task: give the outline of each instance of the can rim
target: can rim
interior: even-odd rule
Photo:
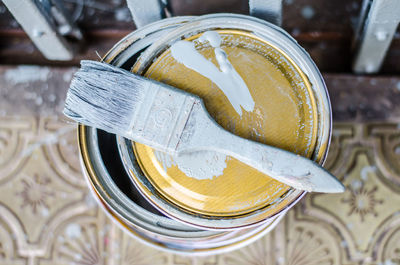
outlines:
[[[156,242],[153,236],[155,235],[159,238],[161,234],[152,232],[150,233],[144,228],[136,226],[121,216],[109,216],[113,213],[107,213],[107,215],[131,236],[146,244],[161,250],[168,251],[179,254],[191,255],[203,255],[216,254],[234,250],[250,243],[261,237],[275,227],[281,218],[281,215],[270,222],[251,229],[247,233],[237,236],[226,239],[224,236],[221,246],[211,249],[207,248],[198,249],[194,248],[184,250],[178,247],[171,251],[171,241],[168,242],[168,239],[176,239],[176,237],[163,236],[164,242]],[[138,52],[146,46],[144,39],[155,30],[159,30],[161,26],[164,30],[170,26],[164,24],[166,20],[176,25],[194,17],[177,17],[158,21],[128,35],[116,44],[106,55],[102,60],[114,63],[119,67],[130,58],[132,54]],[[100,192],[105,192],[96,176],[89,178],[89,173],[90,167],[84,163],[84,156],[89,152],[84,152],[85,138],[81,138],[84,131],[88,130],[95,133],[95,129],[89,126],[79,125],[78,130],[78,139],[81,161],[83,170],[86,175],[86,180],[92,193],[94,193],[96,200],[106,199],[100,194],[96,194],[96,187]],[[211,232],[214,239],[220,235],[229,235],[230,233],[220,231],[220,233]],[[226,240],[233,242],[232,244],[225,245]],[[153,33],[150,39],[153,40],[156,39]],[[196,240],[196,238],[187,237],[188,240]],[[103,211],[106,205],[100,204]],[[177,224],[188,227],[180,222]],[[91,162],[89,158],[86,157],[87,162]],[[207,232],[211,231],[200,231],[200,233]],[[206,241],[203,247],[208,245]],[[183,232],[187,235],[187,232]]]
[[[195,230],[181,223],[173,222],[166,217],[156,215],[142,208],[127,197],[113,182],[104,165],[101,160],[100,152],[96,145],[97,140],[96,129],[83,125],[79,125],[78,132],[78,139],[83,166],[89,178],[88,179],[97,193],[111,206],[118,216],[131,224],[145,229],[158,235],[159,231],[154,227],[150,227],[151,220],[155,223],[162,222],[164,229],[171,225],[171,231],[177,232],[178,227],[181,227],[182,236],[190,237],[189,233],[197,233],[204,234],[205,231]],[[134,218],[126,213],[128,212],[135,213]],[[205,234],[204,237],[209,235]]]
[[[270,42],[285,52],[299,67],[310,81],[317,102],[318,114],[318,141],[311,158],[321,164],[325,161],[326,155],[330,140],[331,130],[331,111],[329,97],[325,84],[319,71],[306,51],[297,44],[297,43],[290,35],[280,28],[272,24],[256,18],[243,15],[229,14],[215,14],[202,16],[180,27],[173,30],[165,36],[159,39],[143,52],[134,68],[135,73],[142,74],[152,62],[155,56],[166,49],[171,44],[183,36],[187,37],[207,30],[218,29],[236,29],[253,32],[257,36],[265,38]],[[227,218],[214,218],[191,213],[165,200],[160,194],[154,193],[155,189],[147,180],[134,174],[130,174],[133,182],[138,189],[150,203],[162,212],[172,218],[196,227],[217,230],[225,229],[229,230],[256,225],[292,207],[307,192],[295,190],[286,196],[292,201],[289,204],[278,210],[274,214],[264,217],[262,209],[255,211],[250,215],[238,217],[234,219],[227,220]],[[118,141],[121,147],[120,152],[121,156],[127,158],[126,161],[130,161],[133,157],[129,157],[127,141],[118,136]],[[128,163],[125,163],[127,173],[132,169]]]
[[[175,239],[171,237],[161,236],[164,241],[160,241],[160,234],[155,234],[159,239],[158,241],[151,237],[147,230],[134,224],[128,225],[120,216],[110,209],[105,206],[109,206],[102,196],[101,184],[97,184],[101,186],[99,191],[96,183],[98,181],[95,174],[89,152],[87,150],[88,146],[86,144],[84,130],[89,129],[95,130],[92,128],[87,128],[87,126],[79,125],[78,131],[79,147],[82,151],[80,157],[85,176],[90,190],[94,196],[101,208],[106,214],[110,218],[115,221],[119,227],[125,231],[134,238],[147,245],[162,250],[178,254],[191,255],[207,255],[224,253],[230,251],[240,248],[253,242],[270,231],[277,225],[284,215],[284,213],[278,216],[270,222],[248,230],[248,232],[230,239],[231,243],[226,245],[226,238],[220,244],[214,243],[212,248],[205,237],[204,239],[204,243],[196,248],[185,248],[178,246],[178,244],[172,240],[168,242],[166,239]],[[226,235],[231,234],[228,232],[222,232],[213,236]],[[187,237],[187,241],[199,240],[199,239]],[[234,231],[231,233],[240,232],[238,231]],[[205,248],[200,248],[201,245]],[[185,239],[178,239],[181,241]]]
[[[185,17],[174,17],[155,22],[137,30],[129,34],[113,46],[107,53],[102,60],[120,67],[131,57],[133,53],[141,50],[145,47],[149,45],[145,40],[147,38],[150,43],[160,36],[166,30],[173,28],[194,18],[194,17],[187,16]],[[113,191],[120,191],[116,193],[112,193],[111,197],[108,191],[108,194],[97,178],[93,178],[89,179],[92,183],[96,184],[97,190],[102,192],[103,196],[107,196],[112,199],[112,195],[119,198],[122,205],[127,204],[131,207],[133,207],[135,213],[146,213],[140,209],[141,208],[124,195],[112,182],[111,177],[108,176],[107,183],[113,187]],[[88,140],[96,142],[97,138],[96,130],[89,126],[79,125],[78,130],[78,142],[81,156],[86,157],[88,154],[84,145]],[[165,217],[156,216],[155,214],[148,212],[147,220],[153,220],[159,217],[162,221],[179,226],[189,228],[189,230],[182,230],[183,235],[190,236],[186,234],[194,229],[188,226]],[[120,212],[121,216],[129,223],[137,220],[130,219],[128,214],[124,214],[126,210],[121,205],[113,204]],[[102,166],[102,173],[108,175],[107,171],[101,163],[100,161],[97,161],[98,165]],[[86,163],[84,168],[93,170],[93,166]],[[127,50],[130,56],[126,57],[120,55],[122,54],[126,54],[126,52],[120,52]],[[96,150],[95,158],[100,156],[99,150]],[[137,225],[145,225],[145,223],[141,223]],[[204,233],[206,231],[199,231],[200,233]],[[176,231],[175,227],[172,231]],[[92,157],[87,162],[94,158]]]

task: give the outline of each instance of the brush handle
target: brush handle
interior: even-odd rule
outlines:
[[[330,193],[340,192],[344,192],[344,187],[338,179],[323,168],[318,164],[311,160],[284,150],[239,137],[227,131],[217,124],[208,114],[202,102],[198,102],[194,106],[184,131],[182,141],[178,145],[177,150],[179,153],[203,150],[211,150],[229,155],[271,177],[281,182],[300,190]]]
[[[286,151],[242,138],[228,132],[218,125],[210,116],[205,108],[202,100],[198,97],[173,87],[135,75],[119,68],[107,64],[88,61],[83,61],[81,70],[76,73],[69,89],[64,112],[67,116],[81,123],[96,127],[128,138],[164,152],[174,155],[184,152],[190,152],[202,150],[221,152],[237,159],[267,175],[295,188],[308,191],[331,192],[340,192],[344,190],[343,185],[332,175],[317,164],[310,160]]]

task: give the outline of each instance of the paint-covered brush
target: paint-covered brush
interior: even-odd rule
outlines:
[[[172,155],[200,151],[215,151],[231,156],[281,182],[301,190],[332,193],[344,191],[344,187],[339,180],[316,163],[308,159],[284,150],[239,137],[225,130],[213,120],[205,108],[202,99],[194,95],[162,83],[151,80],[105,63],[90,61],[81,61],[81,68],[74,76],[67,95],[64,114],[75,121],[110,132],[149,146],[155,149]]]

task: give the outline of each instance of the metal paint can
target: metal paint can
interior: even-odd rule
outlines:
[[[197,17],[178,17],[159,21],[132,33],[115,45],[105,57],[104,61],[187,90],[203,97],[208,111],[223,127],[239,135],[305,155],[322,164],[327,154],[331,131],[331,113],[329,99],[322,77],[306,52],[286,33],[274,25],[251,17],[231,14],[220,14]],[[186,176],[176,161],[171,161],[168,168],[154,150],[119,137],[81,125],[78,130],[80,148],[83,168],[90,187],[102,207],[112,219],[136,238],[155,247],[183,254],[213,254],[232,250],[252,242],[272,229],[282,217],[305,193],[290,188],[258,173],[230,158],[225,158],[223,174],[211,178],[197,179]],[[256,99],[255,105],[258,113],[237,117],[227,101],[209,80],[181,65],[168,54],[170,45],[181,38],[195,43],[195,47],[202,55],[216,64],[210,45],[198,42],[199,37],[206,31],[216,31],[221,36],[222,46],[233,66],[243,77]],[[297,121],[289,117],[298,115]]]
[[[120,161],[110,158],[118,155],[115,136],[90,127],[80,126],[79,135],[83,169],[91,191],[101,207],[112,220],[128,233],[142,242],[157,248],[183,254],[190,254],[201,255],[222,252],[232,250],[255,240],[270,230],[280,221],[278,217],[270,222],[252,229],[245,229],[237,231],[223,232],[202,230],[191,227],[164,216],[145,201],[133,185],[125,181],[129,178],[124,172]]]
[[[209,113],[221,126],[235,134],[297,153],[322,163],[326,156],[331,134],[331,113],[329,97],[323,80],[317,68],[307,53],[282,29],[270,23],[248,16],[229,14],[213,14],[199,17],[169,32],[155,42],[143,52],[133,68],[134,72],[188,91],[202,97]],[[127,170],[139,191],[158,209],[172,218],[200,228],[222,230],[229,230],[252,226],[267,221],[293,206],[305,193],[276,181],[228,156],[220,158],[214,154],[199,154],[195,157],[200,165],[205,159],[212,164],[209,176],[193,175],[195,163],[189,163],[181,157],[170,157],[141,144],[135,143],[119,138],[121,156],[125,157]],[[171,52],[171,45],[181,40],[193,43],[197,60],[201,56],[218,66],[214,44],[202,41],[204,34],[211,31],[218,33],[222,48],[233,66],[246,83],[255,103],[253,111],[236,112],[226,94],[222,93],[209,78],[197,72],[196,66],[188,67]],[[143,174],[138,174],[129,161],[137,161]],[[200,168],[198,172],[205,173],[204,168]]]
[[[274,218],[269,222],[252,228],[233,231],[212,231],[195,228],[169,218],[165,216],[151,205],[142,196],[131,182],[123,166],[126,161],[121,160],[118,154],[119,148],[114,135],[86,126],[80,125],[78,129],[78,136],[82,166],[89,187],[101,207],[111,219],[129,234],[144,243],[163,250],[182,254],[205,255],[214,254],[233,250],[252,242],[272,229],[279,222],[280,217]],[[130,34],[114,46],[105,57],[103,61],[128,69],[134,64],[139,54],[162,35],[174,28],[194,18],[191,17],[181,17],[168,19],[154,23]]]

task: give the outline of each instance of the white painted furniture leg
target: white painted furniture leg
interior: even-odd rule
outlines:
[[[82,39],[82,35],[80,31],[69,19],[61,3],[57,0],[50,1],[20,0],[2,0],[11,13],[31,39],[35,45],[48,60],[72,60],[74,53],[72,47],[64,37],[64,35],[69,35],[74,37],[79,40]]]
[[[139,28],[148,24],[162,19],[171,15],[168,9],[168,0],[127,0],[127,4],[130,11],[135,24]]]
[[[250,15],[256,17],[263,19],[276,25],[281,26],[282,20],[282,0],[249,0],[249,3]]]
[[[364,0],[354,43],[355,55],[353,63],[353,71],[357,73],[365,73],[370,74],[378,72],[384,59],[400,21],[400,0]]]

